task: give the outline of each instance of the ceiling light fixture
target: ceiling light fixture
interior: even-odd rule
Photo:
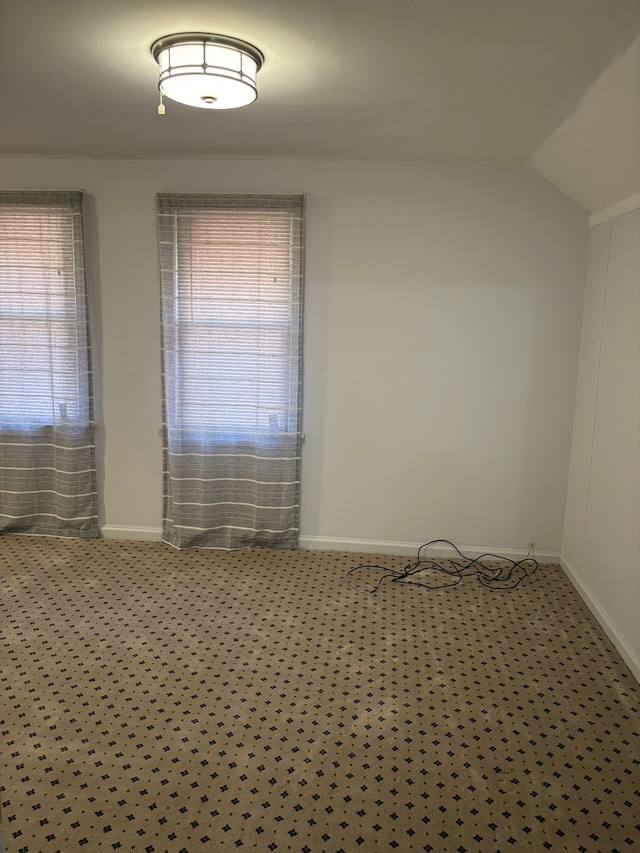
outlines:
[[[163,96],[187,105],[207,109],[232,109],[250,104],[257,99],[256,76],[264,61],[263,53],[254,46],[238,39],[222,35],[203,33],[183,33],[161,37],[152,44],[151,51],[160,68],[159,87],[161,101],[157,112],[164,115]]]

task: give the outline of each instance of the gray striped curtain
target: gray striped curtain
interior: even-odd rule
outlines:
[[[303,242],[303,196],[162,194],[157,197],[161,277],[164,469],[163,540],[179,548],[202,547],[233,549],[258,546],[292,548],[298,546],[301,437],[301,374]]]
[[[86,303],[81,192],[29,191],[4,191],[0,193],[0,532],[39,534],[88,538],[98,536],[93,411],[91,389],[91,370]]]

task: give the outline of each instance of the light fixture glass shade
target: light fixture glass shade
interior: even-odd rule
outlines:
[[[191,106],[208,109],[231,109],[251,104],[257,97],[256,76],[263,63],[263,55],[257,48],[238,39],[221,35],[197,33],[184,33],[160,38],[151,47],[152,54],[160,66],[159,87],[161,94],[175,101]]]

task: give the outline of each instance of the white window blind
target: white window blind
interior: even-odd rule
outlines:
[[[0,424],[25,429],[68,422],[81,424],[89,422],[89,370],[87,342],[81,212],[81,194],[6,194],[1,195],[0,212]]]
[[[175,245],[172,252],[175,259],[175,276],[170,294],[165,293],[165,341],[175,374],[175,404],[170,425],[187,430],[211,430],[227,440],[244,440],[248,434],[267,437],[272,433],[297,431],[299,347],[299,255],[294,238],[300,225],[287,208],[188,208],[174,212]]]

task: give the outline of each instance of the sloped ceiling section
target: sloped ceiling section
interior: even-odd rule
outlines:
[[[529,159],[528,165],[546,178],[590,213],[596,212],[640,193],[640,36],[627,50],[604,71],[600,77],[586,92],[574,113],[549,135]]]

